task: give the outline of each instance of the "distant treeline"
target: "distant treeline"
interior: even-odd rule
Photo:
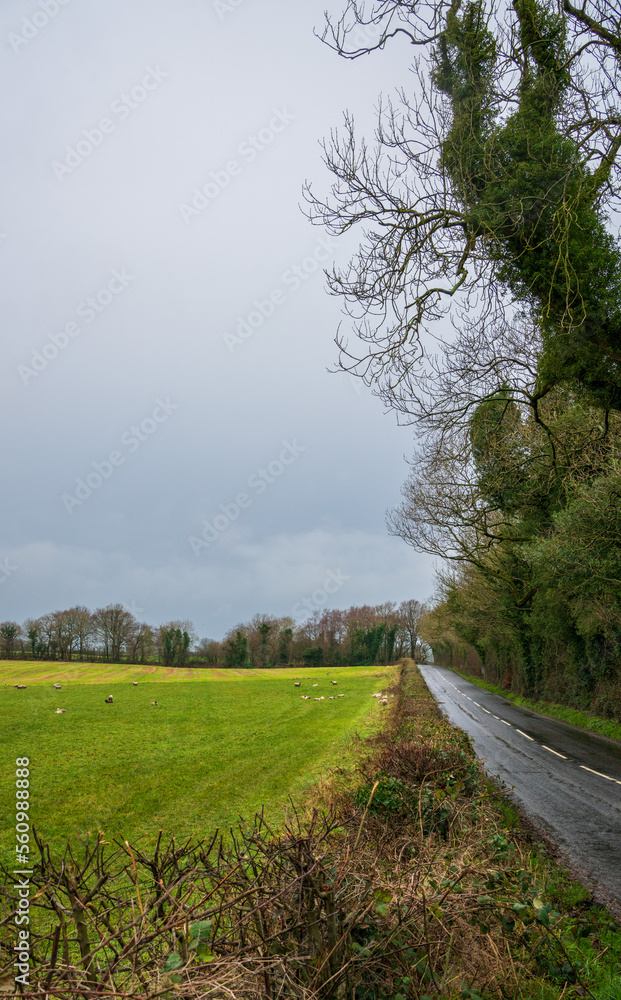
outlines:
[[[171,621],[155,627],[138,621],[132,612],[119,603],[94,610],[79,606],[28,619],[21,625],[11,620],[0,623],[0,654],[3,658],[90,662],[97,661],[178,666],[262,667],[301,664],[312,666],[393,663],[403,656],[415,658],[421,654],[419,625],[426,608],[414,599],[397,604],[390,602],[376,606],[351,607],[346,610],[318,610],[304,623],[296,624],[292,618],[257,614],[248,623],[241,623],[230,630],[222,641],[205,638],[198,640],[191,621]]]

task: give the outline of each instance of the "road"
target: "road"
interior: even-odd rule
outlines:
[[[559,845],[573,866],[621,905],[621,745],[519,707],[464,680],[449,669],[422,665],[419,670],[448,720],[471,735],[476,754],[484,761],[486,773],[502,780],[521,809]]]

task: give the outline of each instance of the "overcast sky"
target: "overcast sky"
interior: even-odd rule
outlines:
[[[0,250],[3,266],[3,515],[0,542],[0,620],[35,616],[79,603],[92,608],[120,600],[150,624],[177,618],[191,618],[199,635],[220,638],[228,628],[258,612],[301,617],[304,599],[319,607],[329,579],[327,607],[428,597],[433,589],[432,565],[385,531],[385,511],[398,502],[414,437],[355,379],[326,371],[338,359],[334,339],[342,304],[327,294],[322,269],[350,252],[308,222],[299,207],[305,178],[322,194],[331,182],[318,144],[350,109],[361,132],[371,138],[377,97],[407,83],[411,52],[405,44],[353,63],[340,59],[317,39],[327,0],[214,0],[3,0],[0,10],[4,141]]]

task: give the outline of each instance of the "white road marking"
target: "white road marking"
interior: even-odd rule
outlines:
[[[513,727],[512,724],[492,713],[477,702],[462,692],[451,682],[449,682],[456,692],[463,694],[469,700],[487,714],[493,715],[494,718],[515,729],[519,733],[531,742],[537,742],[535,739],[516,727]],[[580,768],[619,785],[621,785],[621,781],[610,776],[597,771],[584,765],[579,765]],[[556,751],[544,744],[537,744],[561,759],[568,760],[568,757]]]
[[[585,766],[586,765],[580,765],[580,768],[588,771],[599,776],[611,781],[616,782],[616,779],[597,771]]]

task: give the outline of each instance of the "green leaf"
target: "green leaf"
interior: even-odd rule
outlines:
[[[180,956],[176,953],[171,953],[168,957],[163,968],[163,971],[166,972],[176,969],[182,966],[183,962]]]
[[[381,889],[377,889],[373,894],[375,900],[380,903],[389,903],[392,899],[392,895],[390,891]]]
[[[200,960],[204,962],[208,962],[213,961],[215,957],[208,944],[204,943],[198,945],[197,952],[197,956]]]
[[[209,939],[212,927],[212,921],[207,920],[205,921],[197,921],[190,926],[190,935],[189,948],[192,950],[196,950],[201,943]]]

